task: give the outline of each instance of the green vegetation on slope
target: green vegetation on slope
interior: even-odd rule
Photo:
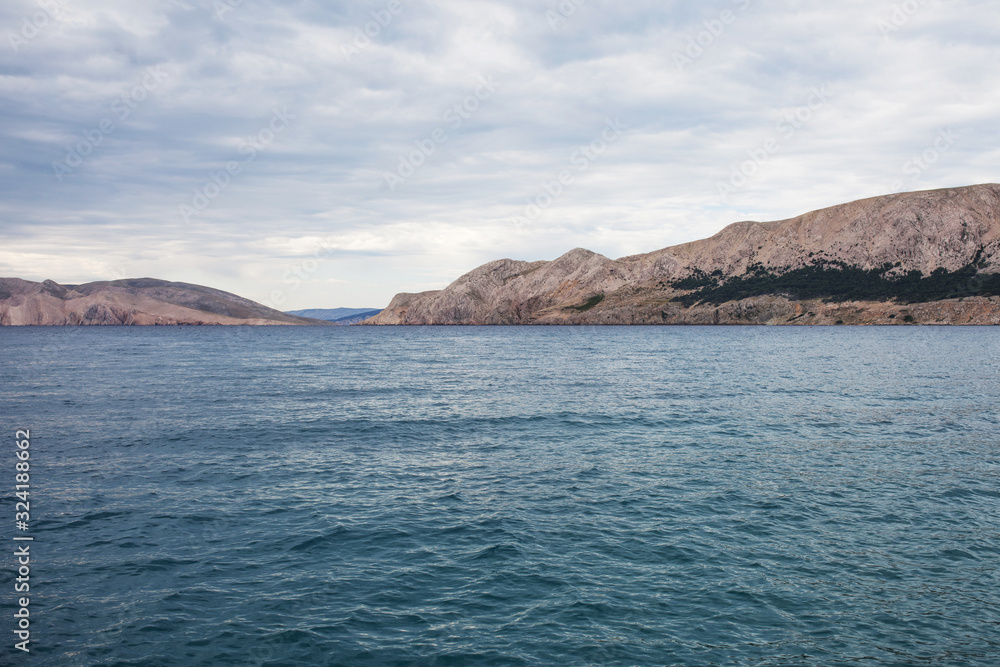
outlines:
[[[583,304],[576,306],[571,306],[567,309],[583,312],[591,309],[603,301],[605,294],[600,294],[590,298]]]
[[[865,270],[839,262],[822,261],[799,269],[778,273],[759,264],[751,265],[746,274],[724,280],[718,271],[712,274],[697,271],[691,275],[670,285],[675,288],[694,290],[673,300],[688,306],[701,302],[718,304],[755,296],[778,294],[794,299],[822,298],[831,301],[897,301],[905,303],[927,302],[959,297],[1000,295],[1000,274],[978,273],[981,250],[972,263],[954,272],[939,267],[929,275],[914,270],[900,275],[887,275],[896,265],[887,264],[877,269]]]

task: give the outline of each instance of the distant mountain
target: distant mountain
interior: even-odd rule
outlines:
[[[334,320],[334,324],[345,325],[355,324],[379,314],[382,310],[368,310],[358,314],[345,317]]]
[[[365,314],[367,317],[382,311],[381,309],[369,308],[335,308],[331,309],[310,309],[291,311],[287,311],[286,314],[296,316],[318,319],[341,324],[348,324],[353,322],[342,321],[351,319],[359,315]]]
[[[779,222],[736,222],[710,238],[615,260],[578,248],[552,261],[525,262],[506,259],[490,262],[462,276],[443,290],[396,295],[388,307],[367,324],[846,324],[941,323],[1000,324],[1000,184],[887,195],[824,209]]]
[[[179,324],[264,325],[326,325],[325,321],[289,315],[230,293],[202,286],[147,278],[94,282],[81,285],[61,285],[49,280],[40,283],[14,278],[0,278],[0,325],[175,325]]]

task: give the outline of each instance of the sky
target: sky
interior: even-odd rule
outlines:
[[[385,307],[395,293],[438,289],[492,259],[551,260],[578,246],[615,258],[710,236],[735,220],[781,220],[823,207],[886,193],[1000,181],[1000,12],[988,0],[818,1],[717,0],[696,3],[665,0],[378,0],[359,2],[236,0],[4,0],[0,10],[0,276],[74,283],[145,276],[214,286],[277,308]]]

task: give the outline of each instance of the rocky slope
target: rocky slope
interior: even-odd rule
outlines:
[[[61,285],[49,280],[39,283],[13,278],[0,278],[0,325],[145,325],[220,324],[283,325],[328,324],[327,322],[289,315],[227,292],[201,286],[146,278],[89,283],[81,285]]]
[[[888,195],[849,203],[774,222],[736,222],[709,238],[615,261],[584,249],[576,249],[553,261],[526,262],[503,259],[478,267],[442,290],[396,296],[388,307],[366,324],[574,324],[901,323],[906,322],[1000,324],[1000,290],[996,289],[1000,267],[1000,184]]]

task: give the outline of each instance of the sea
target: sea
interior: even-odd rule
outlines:
[[[999,665],[1000,650],[1000,327],[6,327],[0,328],[1,484],[0,661],[5,665],[209,666],[744,665]],[[16,557],[17,537],[30,537],[30,654],[16,649]],[[30,429],[30,523],[15,530],[15,430]]]

